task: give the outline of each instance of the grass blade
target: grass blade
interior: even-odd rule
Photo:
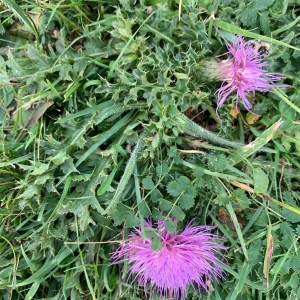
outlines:
[[[260,137],[256,138],[254,141],[247,145],[235,151],[235,153],[228,157],[228,160],[229,164],[233,166],[262,148],[263,146],[271,140],[279,127],[282,123],[282,121],[280,121],[275,123],[269,128],[264,132],[262,133]]]
[[[4,2],[19,18],[20,19],[31,29],[35,36],[39,45],[40,42],[40,39],[38,31],[36,26],[32,19],[12,0],[2,0],[2,2]]]
[[[238,282],[233,291],[229,299],[230,300],[235,300],[240,293],[244,287],[246,279],[250,270],[250,266],[248,262],[244,262],[243,266],[239,274],[240,275],[238,281]]]
[[[113,135],[119,131],[120,129],[124,127],[134,112],[132,111],[126,115],[113,126],[107,131],[101,135],[101,137],[98,142],[97,142],[90,147],[80,158],[77,162],[76,161],[75,167],[77,167],[89,156],[102,144],[106,141]]]
[[[117,189],[112,200],[111,201],[109,205],[104,211],[102,214],[109,214],[114,207],[116,206],[119,201],[121,196],[125,189],[128,181],[133,173],[134,167],[136,163],[138,157],[143,147],[144,143],[143,138],[144,138],[144,134],[142,134],[137,143],[135,148],[132,153],[130,158],[127,163],[124,173],[120,181]]]
[[[233,224],[237,233],[241,247],[246,259],[248,260],[248,254],[244,240],[242,232],[238,221],[231,203],[230,203],[226,205],[226,207],[231,218],[233,222]]]
[[[288,44],[269,37],[254,33],[247,30],[241,29],[241,28],[221,20],[213,20],[214,26],[215,26],[229,32],[236,34],[242,35],[250,38],[264,41],[269,42],[273,44],[278,44],[276,45],[287,47],[296,50],[300,51],[300,49],[291,45]]]

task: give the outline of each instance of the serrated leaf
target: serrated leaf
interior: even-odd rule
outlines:
[[[282,222],[280,226],[280,229],[283,236],[288,236],[292,241],[294,234],[294,230],[288,222]]]
[[[160,251],[162,248],[161,238],[160,237],[156,237],[152,240],[151,245],[151,249],[155,251]]]
[[[163,162],[164,163],[159,163],[156,168],[156,172],[158,176],[162,176],[168,173],[169,169],[169,167],[167,163]]]
[[[83,231],[87,230],[88,226],[90,223],[94,225],[97,225],[91,217],[89,211],[89,206],[85,206],[82,211],[82,213],[79,220],[79,225],[81,230]]]
[[[197,194],[197,189],[193,186],[189,186],[186,191],[186,193],[193,197],[194,198],[196,197],[198,193]]]
[[[151,193],[150,197],[151,201],[155,203],[159,202],[160,199],[164,197],[162,196],[161,192],[158,189],[154,189]]]
[[[74,172],[79,173],[79,172],[76,168],[74,164],[72,159],[70,158],[68,158],[68,159],[64,161],[64,163],[60,166],[62,167],[60,167],[64,174],[70,174],[70,172]]]
[[[269,179],[267,175],[263,170],[259,168],[255,168],[253,173],[254,181],[254,192],[257,193],[264,193],[267,191],[269,183]]]
[[[160,209],[164,211],[168,211],[171,210],[172,206],[173,208],[173,203],[169,201],[164,199],[160,199],[160,203],[159,205]]]
[[[299,279],[298,274],[294,273],[293,273],[291,277],[290,278],[290,279],[286,285],[286,286],[291,288],[294,289],[298,288],[299,286]]]
[[[145,227],[144,230],[145,236],[149,238],[155,238],[157,235],[155,231],[151,228]]]
[[[235,190],[231,195],[231,199],[234,201],[238,201],[238,202],[243,209],[248,208],[250,204],[250,201],[247,196],[244,190],[240,189]],[[224,198],[226,198],[225,196]]]
[[[185,216],[185,214],[180,207],[176,206],[175,205],[171,211],[171,216],[177,220],[180,221],[184,220]]]
[[[144,217],[148,217],[151,216],[151,211],[150,209],[145,201],[143,201],[139,203],[138,206],[139,213]]]
[[[111,218],[112,217],[114,221],[114,225],[117,226],[121,225],[126,219],[128,214],[129,213],[119,212],[114,212],[111,214]]]
[[[54,164],[60,165],[66,160],[70,157],[69,156],[66,152],[66,150],[62,150],[58,152],[55,156],[51,157],[50,161],[51,160]]]
[[[194,172],[192,173],[194,177],[202,177],[204,174],[204,169],[199,167],[198,167],[192,171]]]
[[[125,223],[126,227],[135,227],[139,225],[140,223],[140,222],[139,218],[135,215],[133,211],[131,211],[127,216],[126,221]]]
[[[291,262],[290,267],[296,272],[298,272],[300,268],[300,258],[297,254],[297,256],[294,256],[291,260]]]
[[[168,152],[167,152],[169,157],[174,157],[177,153],[177,148],[174,146],[173,146],[169,148]]]
[[[164,218],[160,211],[158,210],[154,210],[152,213],[152,217],[155,221],[159,221],[164,219]]]
[[[116,210],[111,213],[111,217],[113,218],[114,222],[115,225],[117,226],[123,223],[126,219],[129,213],[129,209],[125,206],[121,204],[119,204],[118,206],[117,204]]]
[[[190,184],[190,179],[188,177],[184,176],[180,176],[176,181],[177,181],[177,185],[178,184],[182,187],[182,191],[183,190],[187,189],[189,184]]]
[[[257,11],[261,11],[266,9],[273,4],[274,0],[263,0],[265,1],[258,0],[254,0],[253,5],[253,9]]]
[[[265,35],[270,35],[270,19],[269,12],[267,11],[262,12],[259,16],[259,22],[262,30]]]
[[[187,210],[193,207],[195,203],[194,204],[194,199],[191,195],[187,194],[184,194],[180,197],[179,202],[179,206],[183,209]]]
[[[34,182],[35,185],[42,185],[44,184],[52,177],[50,172],[45,174],[44,174],[40,176],[38,176]]]
[[[177,181],[171,181],[167,186],[167,192],[172,196],[176,197],[183,191],[181,186],[179,185],[178,185]]]
[[[255,24],[257,18],[257,14],[252,8],[248,7],[246,7],[240,15],[240,18],[242,22],[245,26],[251,26]]]
[[[195,186],[199,189],[203,188],[204,184],[205,186],[205,181],[203,177],[198,178],[195,182]]]
[[[41,187],[39,186],[34,185],[30,185],[22,194],[17,197],[17,199],[26,199],[30,198],[29,199],[33,197],[33,195],[37,195],[40,194]]]
[[[156,134],[153,139],[151,145],[152,143],[152,147],[154,148],[157,148],[159,144],[160,140],[159,134]]]
[[[177,228],[177,224],[171,220],[169,219],[165,221],[164,224],[165,227],[167,231],[171,233],[175,233],[175,232]]]
[[[47,170],[48,172],[49,166],[49,164],[45,164],[40,162],[37,162],[35,166],[35,168],[33,172],[32,171],[32,175],[39,175],[45,173]]]
[[[144,189],[148,190],[152,190],[155,186],[152,180],[152,177],[150,176],[148,176],[142,179],[142,184],[144,188]]]
[[[221,206],[225,206],[231,202],[231,199],[229,197],[223,196],[218,196],[216,200],[219,205]]]

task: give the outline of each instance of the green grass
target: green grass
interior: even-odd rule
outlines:
[[[226,280],[212,283],[213,291],[208,295],[203,290],[202,299],[219,300],[300,299],[299,277],[300,193],[299,84],[299,4],[295,1],[162,1],[158,0],[136,1],[37,1],[11,0],[0,2],[0,121],[1,125],[0,194],[0,299],[149,299],[143,289],[126,277],[128,265],[110,265],[110,254],[135,226],[143,226],[144,219],[150,217],[157,221],[170,216],[179,230],[189,221],[216,226],[215,233],[226,238],[227,252]],[[271,51],[268,60],[271,71],[283,73],[290,87],[283,90],[275,88],[272,93],[257,93],[253,111],[262,116],[251,123],[251,115],[242,108],[236,119],[230,112],[230,101],[235,102],[234,96],[219,110],[221,122],[216,115],[216,91],[221,83],[206,81],[199,64],[227,51],[217,30],[227,37],[236,34],[271,42]],[[201,299],[191,287],[188,299]],[[152,299],[160,299],[155,293]],[[270,237],[274,248],[272,253]]]

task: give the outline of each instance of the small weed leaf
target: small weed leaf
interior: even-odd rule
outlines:
[[[253,172],[254,182],[254,192],[257,193],[264,193],[267,191],[269,184],[269,179],[267,175],[263,170],[259,168],[255,168]]]

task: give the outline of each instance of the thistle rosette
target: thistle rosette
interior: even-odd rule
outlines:
[[[228,52],[220,56],[226,56],[226,59],[221,61],[211,60],[204,62],[201,66],[201,71],[203,72],[206,79],[222,81],[221,87],[216,92],[218,98],[217,101],[217,112],[231,94],[236,94],[236,108],[240,99],[243,105],[247,111],[251,111],[252,105],[248,99],[249,97],[249,93],[262,92],[268,92],[275,86],[274,83],[285,78],[282,74],[267,71],[268,64],[257,50],[253,46],[252,42],[245,42],[243,36],[233,36],[231,44],[225,40]],[[286,85],[282,84],[277,87],[289,87]]]
[[[187,224],[182,232],[171,233],[167,231],[162,221],[157,223],[157,230],[152,229],[151,222],[146,222],[144,226],[152,230],[158,237],[159,235],[162,246],[160,250],[156,251],[151,248],[151,239],[146,237],[144,240],[140,228],[135,228],[128,238],[116,251],[111,254],[111,258],[114,264],[121,262],[128,261],[129,265],[129,276],[133,275],[139,286],[143,286],[146,293],[148,282],[150,287],[150,297],[152,297],[154,291],[157,291],[162,299],[168,298],[175,299],[185,299],[187,295],[188,286],[192,286],[196,292],[201,286],[208,293],[211,280],[216,280],[223,279],[224,270],[220,267],[219,262],[224,259],[223,252],[227,248],[220,244],[224,239],[211,233],[211,230],[215,228],[211,226],[193,226],[191,222]]]

